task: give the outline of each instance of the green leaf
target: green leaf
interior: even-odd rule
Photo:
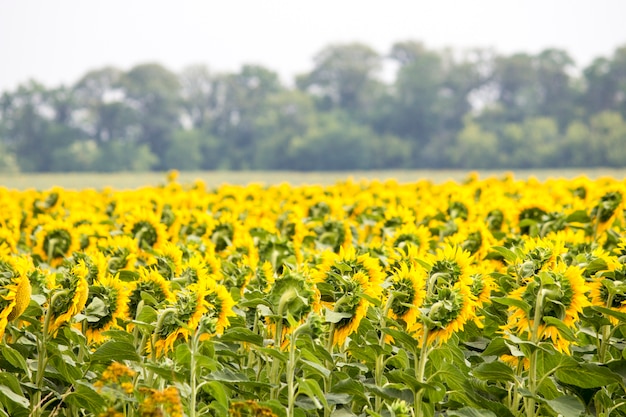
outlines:
[[[219,381],[203,381],[200,385],[203,390],[211,395],[223,408],[228,409],[229,405],[229,395],[226,389],[223,384]]]
[[[342,393],[350,395],[355,398],[365,401],[367,401],[367,398],[364,393],[364,388],[362,384],[353,379],[347,378],[349,379],[344,379],[339,382],[332,387],[332,392],[337,393]]]
[[[511,348],[509,342],[505,339],[501,337],[496,337],[490,341],[488,345],[481,355],[484,356],[500,356],[504,354],[511,354]]]
[[[156,323],[157,319],[157,311],[152,307],[148,305],[144,304],[141,309],[138,313],[135,322],[149,324]]]
[[[190,365],[191,356],[191,352],[187,343],[181,343],[176,346],[175,353],[175,358],[177,363],[186,366],[186,367]]]
[[[263,337],[256,333],[246,328],[242,327],[234,327],[229,329],[219,338],[223,342],[243,342],[248,343],[259,346],[263,346]]]
[[[410,348],[413,352],[418,346],[418,342],[415,338],[403,331],[391,328],[386,327],[382,329],[382,332],[387,334],[393,338],[392,344],[399,346],[405,347],[406,348]]]
[[[495,362],[483,363],[472,370],[472,374],[477,378],[487,381],[504,381],[513,382],[516,380],[514,370],[504,363],[497,361],[493,361]]]
[[[104,398],[99,395],[95,390],[86,384],[78,380],[75,384],[75,390],[66,396],[66,402],[75,406],[80,409],[84,409],[95,415],[101,414],[106,405]]]
[[[577,210],[570,214],[566,217],[566,222],[569,223],[587,223],[591,222],[591,219],[588,214],[585,210]]]
[[[406,385],[414,393],[420,389],[426,386],[426,384],[418,381],[414,375],[414,372],[411,370],[405,370],[395,369],[388,372],[386,375],[389,381],[397,383],[402,383]]]
[[[330,374],[332,372],[325,367],[320,364],[308,360],[302,359],[301,358],[302,367],[303,369],[311,371],[316,374],[324,378],[327,378]]]
[[[336,312],[331,310],[327,308],[326,311],[325,317],[325,321],[331,323],[337,323],[343,319],[352,317],[352,314],[350,313]]]
[[[514,263],[518,257],[516,253],[505,247],[501,246],[492,246],[490,249],[498,253],[503,256],[506,261],[510,264]]]
[[[29,408],[30,404],[27,398],[20,394],[13,391],[8,387],[0,384],[0,396],[5,398],[4,399],[22,408]],[[1,401],[4,402],[6,401]]]
[[[557,413],[563,417],[579,417],[585,410],[584,406],[578,398],[571,396],[563,396],[550,400],[546,400],[545,403]]]
[[[9,363],[13,366],[24,371],[27,375],[31,375],[27,364],[21,353],[18,351],[5,344],[1,349],[2,354]]]
[[[323,392],[316,380],[312,379],[302,379],[298,378],[298,393],[306,395],[317,405],[319,404],[318,409],[324,408],[328,408],[328,404]]]
[[[582,363],[577,367],[573,367],[563,368],[556,371],[555,375],[561,382],[583,388],[594,388],[601,387],[622,381],[621,376],[615,373],[606,367],[591,363]]]
[[[127,270],[122,270],[118,271],[118,276],[121,281],[126,282],[133,282],[139,280],[140,276],[138,272]]]
[[[91,356],[91,362],[104,362],[128,360],[138,362],[140,358],[135,349],[136,349],[134,345],[126,341],[116,340],[109,340],[99,347]]]
[[[491,300],[500,304],[517,307],[521,309],[528,314],[530,312],[531,306],[527,303],[525,301],[512,298],[508,297],[492,297]]]
[[[559,331],[562,337],[569,341],[573,341],[578,340],[572,330],[565,325],[560,319],[554,317],[548,316],[543,316],[543,321],[547,324],[556,327]]]
[[[624,323],[626,323],[626,313],[624,313],[611,309],[605,307],[597,306],[590,307],[594,310],[606,315],[611,316],[618,319],[619,320]]]
[[[450,411],[446,414],[451,417],[497,417],[496,414],[491,411],[482,409],[478,409],[470,407],[465,407],[461,409]]]

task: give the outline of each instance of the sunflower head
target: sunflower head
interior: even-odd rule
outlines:
[[[74,252],[80,250],[80,237],[75,233],[72,225],[62,220],[55,220],[50,218],[44,217],[38,225],[33,229],[33,252],[51,265],[56,266],[62,263],[63,259],[70,256]]]
[[[421,319],[423,324],[424,332],[427,332],[427,342],[430,344],[446,342],[452,335],[459,331],[463,330],[465,324],[475,317],[475,303],[468,287],[443,287],[436,292],[428,295],[421,309]]]
[[[84,309],[88,297],[89,287],[87,279],[89,275],[89,268],[81,259],[76,265],[55,275],[51,296],[51,301],[49,306],[51,317],[55,318],[51,322],[49,330],[54,335],[61,325],[70,322],[73,317]]]
[[[170,283],[161,276],[156,270],[150,269],[141,269],[139,272],[139,279],[133,283],[129,298],[128,306],[130,318],[134,318],[137,313],[137,309],[141,301],[156,308],[160,307],[165,303],[174,301],[175,299],[170,287]]]
[[[409,266],[405,263],[398,268],[394,272],[391,277],[391,284],[388,290],[392,297],[389,315],[396,319],[402,319],[408,328],[412,328],[416,321],[419,314],[419,309],[422,305],[426,294],[425,285],[425,271],[420,266]]]
[[[604,194],[593,208],[591,211],[591,217],[600,223],[606,223],[613,218],[622,204],[623,196],[621,192],[617,191],[611,191]]]
[[[128,307],[129,295],[128,290],[118,278],[109,275],[89,287],[89,294],[85,309],[85,314],[88,318],[86,322],[86,337],[90,343],[102,343],[106,338],[102,333],[110,329],[118,327],[118,322],[123,322],[128,320]]]
[[[128,216],[123,230],[137,242],[138,247],[142,249],[158,248],[167,240],[167,230],[165,224],[161,223],[159,215],[151,210],[144,209]]]
[[[276,316],[275,320],[281,320],[288,325],[287,317],[290,317],[296,321],[302,320],[312,309],[312,303],[314,292],[308,281],[300,274],[293,272],[286,272],[280,277],[276,279],[271,288],[268,295],[268,299],[272,305]]]
[[[537,341],[548,338],[552,339],[557,349],[568,353],[569,342],[560,336],[559,330],[550,324],[546,317],[551,317],[561,321],[564,325],[573,329],[578,321],[584,307],[592,305],[586,294],[591,290],[586,283],[580,268],[559,263],[553,270],[541,272],[526,280],[525,285],[511,292],[508,297],[524,302],[528,306],[524,309],[518,306],[509,307],[511,314],[505,329],[514,331],[519,335]],[[537,316],[540,321],[535,323]]]
[[[4,333],[7,323],[21,316],[30,302],[32,290],[30,277],[33,273],[34,268],[29,258],[13,256],[6,256],[0,255],[0,339]]]

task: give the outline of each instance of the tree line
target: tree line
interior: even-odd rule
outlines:
[[[235,73],[212,72],[206,65],[192,65],[176,74],[159,63],[143,63],[126,70],[109,66],[89,71],[72,85],[47,87],[33,79],[10,91],[3,92],[0,101],[0,171],[36,172],[87,171],[101,172],[163,170],[328,170],[437,168],[492,169],[580,167],[625,167],[626,163],[626,46],[617,48],[611,57],[599,57],[586,67],[580,69],[565,50],[547,49],[539,53],[499,54],[490,49],[434,50],[417,41],[396,42],[384,55],[361,43],[331,44],[314,56],[311,70],[294,78],[291,86],[284,84],[274,70],[258,65],[244,65]],[[394,75],[385,79],[383,68]]]

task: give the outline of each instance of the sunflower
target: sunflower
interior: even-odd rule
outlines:
[[[575,328],[584,307],[592,305],[586,294],[591,290],[582,275],[582,270],[576,266],[568,266],[563,263],[558,263],[554,269],[534,276],[527,280],[524,285],[507,294],[510,298],[525,302],[528,306],[527,311],[518,306],[509,306],[509,322],[502,328],[506,331],[514,333],[532,340],[534,330],[536,328],[535,341],[550,339],[557,350],[569,354],[569,346],[570,342],[561,336],[557,328],[548,324],[543,317],[553,317],[560,320],[564,325],[571,329]],[[538,304],[541,309],[539,313],[540,322],[535,324],[535,315]]]
[[[427,261],[430,265],[428,272],[428,285],[429,289],[447,286],[451,287],[458,284],[466,286],[471,286],[471,275],[473,271],[472,264],[472,258],[469,252],[465,251],[460,246],[445,244],[443,248],[439,248],[432,254],[427,254]]]
[[[108,275],[99,279],[90,287],[85,309],[85,314],[88,318],[85,322],[85,335],[89,343],[101,343],[107,339],[103,333],[113,328],[120,328],[118,323],[128,321],[128,312],[129,292],[127,288],[118,276]]]
[[[385,274],[382,269],[378,260],[367,254],[357,255],[354,246],[347,249],[341,248],[339,254],[328,250],[323,254],[322,263],[316,270],[312,271],[311,276],[320,294],[320,306],[325,306],[340,314],[344,315],[335,325],[335,329],[333,343],[341,346],[349,335],[356,331],[361,320],[365,315],[370,302],[363,296],[379,300],[382,296],[382,284],[385,278]]]
[[[270,303],[274,314],[268,318],[272,333],[276,333],[275,329],[280,328],[282,338],[291,328],[290,323],[294,321],[298,323],[302,323],[311,311],[315,293],[311,285],[302,274],[288,271],[274,281],[267,295],[267,299]]]
[[[137,246],[141,249],[159,249],[167,240],[168,235],[166,225],[161,222],[158,214],[151,210],[146,209],[142,209],[127,215],[124,224],[123,229],[127,234],[137,241]]]
[[[606,230],[610,228],[614,220],[621,218],[623,216],[625,203],[624,198],[624,190],[620,189],[614,189],[603,194],[596,205],[591,209],[591,217],[596,224],[596,236],[603,234]]]
[[[418,253],[423,257],[430,248],[431,233],[424,225],[417,226],[414,224],[404,224],[398,228],[390,238],[386,240],[387,245],[400,249],[405,249],[409,244],[418,249]]]
[[[230,326],[229,317],[237,316],[233,310],[233,309],[236,304],[232,296],[228,290],[224,285],[218,284],[211,280],[208,280],[208,291],[205,298],[209,306],[209,311],[207,315],[210,322],[214,324],[214,332],[212,328],[210,332],[218,335],[222,335],[225,329]]]
[[[152,255],[154,256],[147,261],[147,266],[155,266],[156,268],[163,277],[169,280],[181,276],[182,272],[183,252],[176,244],[167,241],[159,248],[155,249]]]
[[[137,253],[139,251],[138,242],[128,235],[113,235],[107,239],[107,240],[100,249],[106,256],[108,260],[107,264],[107,268],[110,273],[114,275],[121,270],[127,270],[134,271],[136,267]]]
[[[79,260],[77,264],[73,266],[69,269],[57,274],[52,275],[50,284],[51,294],[51,301],[49,307],[50,323],[48,331],[54,335],[63,324],[69,323],[72,318],[84,309],[88,297],[89,289],[89,285],[87,279],[90,272],[88,267],[83,260]]]
[[[549,213],[557,206],[547,199],[545,194],[535,195],[528,194],[516,204],[513,212],[511,213],[512,217],[512,227],[517,229],[518,232],[523,235],[527,235],[531,234],[533,224],[544,222],[547,218]]]
[[[205,281],[197,284],[193,284],[181,290],[176,293],[176,301],[162,310],[155,332],[154,345],[155,353],[160,356],[172,351],[177,340],[182,339],[186,341],[197,329],[203,316],[209,311],[209,304],[206,299],[209,291]]]
[[[29,276],[34,269],[34,267],[30,258],[13,256],[9,256],[0,255],[0,340],[4,334],[7,324],[11,321],[21,316],[30,302],[32,289]]]
[[[603,271],[597,274],[589,284],[590,290],[590,297],[592,305],[608,308],[622,313],[626,313],[626,266],[621,264],[613,267],[608,271]],[[619,325],[619,320],[612,316],[607,317],[613,325]]]
[[[183,286],[185,286],[212,279],[210,273],[210,268],[207,263],[204,259],[201,254],[195,254],[182,264],[182,269],[181,278],[183,278],[184,282]]]
[[[428,333],[426,341],[429,345],[445,343],[451,336],[457,332],[462,331],[466,323],[474,319],[476,306],[474,299],[469,286],[465,285],[456,285],[451,287],[447,286],[440,288],[434,293],[427,295],[422,307],[422,323],[417,323],[414,329],[418,334],[420,331]]]
[[[527,278],[542,271],[546,271],[553,270],[563,255],[567,253],[563,240],[556,240],[545,238],[526,238],[518,251],[519,255],[517,267],[520,275],[524,278]]]
[[[137,309],[141,301],[148,303],[153,307],[159,307],[164,303],[171,303],[175,301],[175,297],[170,287],[170,282],[166,280],[160,275],[158,271],[151,269],[143,268],[139,270],[139,279],[135,281],[131,284],[128,306],[128,313],[130,318],[134,319],[138,312]]]
[[[389,316],[395,319],[400,319],[405,322],[407,328],[412,328],[415,324],[419,316],[419,309],[424,301],[426,295],[425,284],[425,271],[420,266],[408,266],[405,262],[391,275],[391,286],[387,289],[393,296],[389,312]]]
[[[69,257],[74,252],[80,250],[80,237],[76,232],[71,223],[63,220],[58,220],[45,216],[41,216],[31,233],[32,239],[31,245],[33,253],[52,266],[56,266],[60,265],[65,257]]]

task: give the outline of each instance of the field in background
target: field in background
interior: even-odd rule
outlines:
[[[203,181],[210,187],[226,184],[239,184],[260,183],[269,185],[287,182],[294,185],[309,184],[328,185],[351,178],[355,180],[396,179],[400,182],[412,182],[425,179],[440,183],[450,180],[463,181],[471,171],[453,170],[394,170],[387,171],[309,172],[261,171],[219,171],[181,172],[178,181],[182,183],[189,183],[199,179]],[[0,174],[0,185],[10,189],[18,189],[22,190],[31,188],[43,190],[58,186],[70,189],[101,188],[109,186],[118,189],[131,189],[162,184],[166,181],[166,173],[149,172],[147,173],[104,173],[20,174]],[[526,179],[533,176],[542,181],[551,178],[573,178],[583,175],[592,178],[607,176],[615,178],[626,178],[626,169],[566,169],[564,170],[543,170],[477,171],[481,178],[500,177],[507,172],[512,172],[516,179]]]

